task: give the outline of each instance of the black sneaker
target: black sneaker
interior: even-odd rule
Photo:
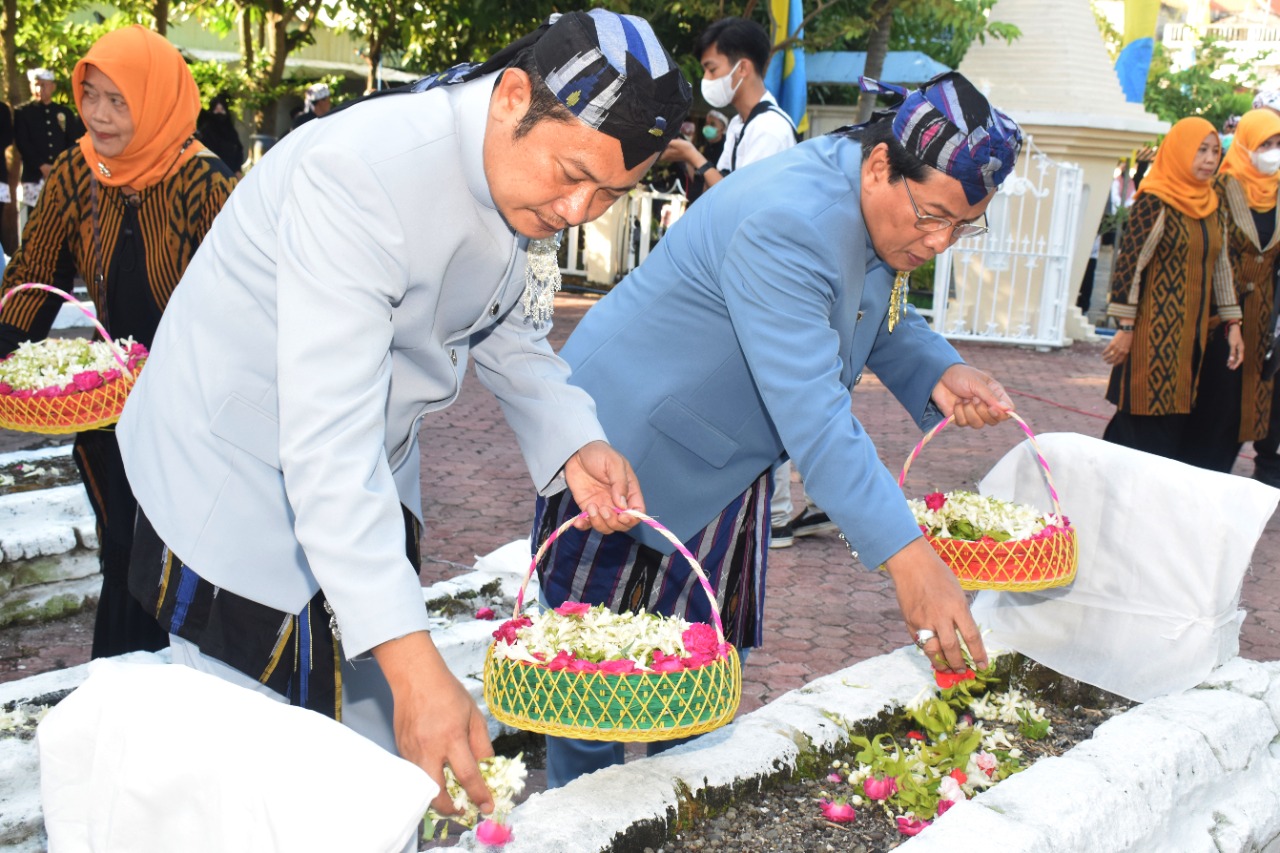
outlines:
[[[794,543],[794,535],[792,526],[789,523],[784,525],[771,527],[771,534],[769,546],[770,549],[777,549],[791,547]]]
[[[810,506],[798,517],[792,521],[791,526],[794,536],[799,537],[806,537],[836,531],[839,526],[825,513]]]

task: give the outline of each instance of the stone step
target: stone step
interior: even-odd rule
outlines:
[[[65,553],[77,547],[97,548],[97,540],[94,516],[83,485],[76,484],[41,490],[0,495],[0,560],[4,562]]]
[[[89,573],[79,578],[32,586],[27,586],[11,591],[0,597],[0,628],[10,625],[46,621],[71,615],[78,612],[99,596],[102,582],[99,573],[96,553],[88,553],[73,562],[83,570],[92,569]]]

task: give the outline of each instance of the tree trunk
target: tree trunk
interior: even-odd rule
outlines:
[[[864,76],[877,80],[883,71],[884,63],[887,53],[892,24],[892,4],[888,4],[881,14],[869,39],[864,71]],[[870,92],[862,92],[859,98],[856,120],[857,123],[863,123],[870,119],[875,107],[876,95]]]
[[[170,5],[169,0],[154,0],[153,10],[153,15],[155,23],[155,31],[162,36],[166,36],[169,19],[169,11]]]
[[[375,26],[371,31],[368,45],[367,58],[369,69],[366,84],[366,91],[376,90],[378,86],[378,74],[382,53],[382,39],[380,30]]]
[[[17,14],[17,0],[3,0],[3,21],[0,21],[0,39],[3,43],[3,56],[4,66],[7,72],[0,84],[4,86],[3,99],[13,107],[25,99],[24,76],[21,69],[17,68],[16,44]]]
[[[25,79],[21,69],[17,68],[16,50],[17,0],[3,0],[3,17],[0,21],[0,49],[6,73],[0,76],[0,84],[3,88],[3,101],[13,107],[25,99]],[[9,180],[11,203],[4,204],[0,217],[0,242],[8,255],[17,250],[18,238],[16,192],[21,165],[16,146],[10,146],[9,150],[0,149],[0,158],[7,158],[9,162]]]

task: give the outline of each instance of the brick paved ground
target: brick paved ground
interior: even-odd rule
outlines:
[[[908,640],[888,578],[854,563],[844,545],[833,535],[800,540],[795,547],[772,552],[768,588],[768,609],[764,647],[753,654],[745,672],[744,712],[821,675],[905,644]],[[422,475],[426,520],[424,584],[468,571],[475,558],[527,533],[532,511],[531,488],[514,440],[496,402],[471,376],[457,404],[428,421],[422,433]],[[1047,352],[993,345],[960,344],[965,359],[999,377],[1011,391],[1021,413],[1038,432],[1071,431],[1099,437],[1112,408],[1102,398],[1106,372],[1096,343]],[[948,431],[912,466],[910,487],[914,493],[973,485],[1022,435],[1012,424],[992,432]],[[1249,612],[1241,639],[1242,655],[1259,660],[1280,660],[1280,582],[1275,571],[1280,555],[1280,522],[1273,518],[1255,552],[1254,565],[1244,584],[1243,605]],[[88,655],[82,618],[57,627],[0,630],[0,680],[82,662]],[[871,378],[856,391],[855,411],[880,448],[881,457],[895,472],[919,436],[891,395]],[[558,301],[555,341],[558,345],[592,301],[567,295]],[[1252,463],[1242,456],[1236,471],[1248,475]]]

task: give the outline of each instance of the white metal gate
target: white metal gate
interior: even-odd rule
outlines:
[[[1006,180],[986,211],[990,230],[982,236],[961,239],[936,259],[933,308],[933,327],[950,339],[1000,342],[1042,346],[1064,346],[1066,310],[1074,301],[1076,285],[1071,276],[1072,255],[1083,204],[1083,170],[1079,165],[1055,161],[1038,151],[1029,136],[1013,175]]]

